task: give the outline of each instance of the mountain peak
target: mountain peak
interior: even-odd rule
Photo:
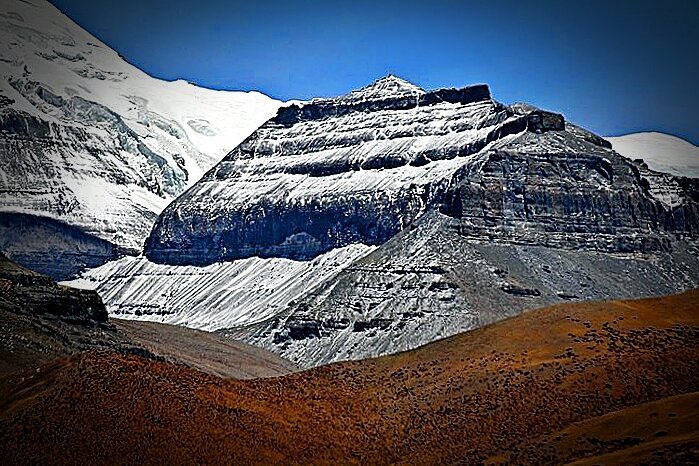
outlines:
[[[408,95],[413,95],[417,96],[425,93],[425,90],[401,78],[391,74],[389,74],[358,90],[353,91],[339,99],[343,101],[349,101],[354,102],[368,100],[380,100],[386,98],[402,97]]]

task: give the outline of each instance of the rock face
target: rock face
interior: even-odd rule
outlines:
[[[314,100],[305,105],[285,107],[163,212],[146,244],[146,255],[153,261],[174,264],[202,264],[254,256],[308,259],[333,248],[357,242],[374,245],[382,244],[428,210],[439,210],[460,220],[460,233],[476,238],[544,245],[630,252],[667,249],[670,237],[697,235],[696,184],[688,183],[679,193],[678,203],[668,205],[653,195],[638,166],[611,151],[609,142],[564,122],[563,116],[522,104],[508,107],[491,100],[487,86],[425,91],[390,75],[363,89],[335,99]]]
[[[291,302],[276,315],[254,324],[223,329],[220,333],[271,349],[305,367],[350,359],[358,359],[411,349],[432,341],[495,322],[527,310],[561,302],[605,299],[609,297],[654,296],[668,294],[675,290],[696,287],[699,282],[699,248],[684,242],[673,242],[673,252],[626,253],[509,243],[505,241],[476,240],[460,233],[460,220],[431,211],[383,245],[347,266],[338,274]]]
[[[158,284],[159,290],[182,280],[184,267],[239,260],[255,256],[307,260],[352,243],[378,246],[272,312],[254,313],[246,306],[231,309],[225,320],[233,321],[244,308],[247,316],[219,332],[269,348],[304,366],[406,350],[455,333],[478,327],[531,308],[568,300],[626,298],[672,293],[699,285],[699,184],[694,180],[657,173],[614,152],[607,141],[564,120],[563,116],[524,104],[504,105],[492,100],[485,85],[428,92],[391,75],[348,95],[283,108],[162,213],[146,243],[146,256],[173,274]],[[115,280],[97,277],[97,287],[121,294],[110,286]],[[195,305],[197,317],[206,319],[205,308]]]
[[[107,322],[108,314],[98,294],[93,291],[76,289],[58,285],[49,277],[31,271],[10,261],[0,253],[0,297],[4,302],[3,310],[7,307],[21,309],[22,312],[28,312],[39,315],[48,314],[60,317],[68,320],[80,322]]]
[[[303,105],[286,107],[229,154],[194,186],[163,212],[147,242],[145,253],[153,261],[174,264],[203,264],[253,256],[307,259],[334,248],[357,242],[372,245],[382,244],[430,208],[436,208],[446,200],[456,173],[468,162],[477,163],[484,148],[521,132],[563,129],[563,116],[535,109],[512,109],[491,100],[488,88],[482,85],[461,89],[445,89],[428,92],[391,75],[365,88],[336,99],[319,99]]]
[[[61,279],[71,276],[86,263],[92,266],[97,258],[97,249],[103,249],[98,264],[110,259],[116,254],[141,252],[144,241],[160,211],[253,130],[271,116],[278,106],[277,102],[259,93],[225,92],[203,89],[181,81],[165,82],[152,78],[124,61],[118,54],[83,30],[45,0],[12,1],[0,13],[0,209],[3,215],[0,248],[16,260]],[[54,243],[53,253],[60,256],[56,264],[47,263],[44,243]],[[76,230],[87,235],[75,243],[68,230]],[[31,216],[34,236],[26,237],[27,216]],[[82,245],[86,241],[91,244],[86,258],[81,257]]]

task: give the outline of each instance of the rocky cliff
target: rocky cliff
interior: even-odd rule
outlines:
[[[696,183],[686,182],[679,189],[671,179],[655,181],[663,185],[654,191],[642,168],[613,152],[608,141],[567,123],[562,116],[522,104],[506,106],[491,99],[487,86],[425,91],[391,75],[345,96],[285,107],[222,160],[195,185],[162,213],[146,244],[146,255],[153,261],[172,264],[203,264],[253,256],[308,259],[331,249],[358,242],[373,245],[382,244],[429,210],[437,210],[459,219],[461,234],[475,238],[574,248],[580,247],[614,251],[666,250],[671,237],[697,235]],[[678,196],[671,201],[665,194],[672,192]]]

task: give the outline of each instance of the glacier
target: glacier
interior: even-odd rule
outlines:
[[[650,168],[656,171],[684,177],[699,178],[699,147],[685,140],[672,135],[656,132],[643,132],[605,138],[611,143],[614,150],[629,159],[640,159]]]
[[[85,268],[125,254],[138,254],[158,214],[178,195],[188,188],[231,149],[276,112],[281,103],[258,92],[217,91],[201,88],[181,80],[172,82],[155,79],[130,64],[109,47],[78,26],[46,0],[10,1],[4,3],[0,18],[0,183],[0,248],[16,261],[58,278],[66,278]]]

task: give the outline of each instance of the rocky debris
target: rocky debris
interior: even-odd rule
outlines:
[[[393,320],[388,318],[373,318],[367,321],[355,321],[353,327],[353,332],[363,332],[374,329],[379,329],[384,330],[388,328],[393,322]]]
[[[116,322],[108,319],[104,305],[96,292],[58,285],[49,277],[39,274],[14,263],[0,253],[0,380],[4,380],[15,371],[28,369],[85,350],[105,350],[188,366],[224,377],[251,378],[281,375],[295,370],[296,366],[263,349],[225,339],[213,334],[175,326],[143,322]]]
[[[541,292],[535,288],[527,288],[516,285],[517,284],[506,283],[501,286],[501,290],[509,294],[516,296],[521,296],[525,297],[530,296],[541,296]]]
[[[284,331],[284,317],[273,319],[243,327],[235,327],[219,331],[271,350],[304,367],[309,367],[347,359],[358,359],[415,348],[426,343],[503,319],[525,310],[571,300],[602,300],[614,297],[655,296],[696,286],[699,281],[699,249],[683,242],[674,243],[672,253],[660,252],[649,254],[590,251],[538,246],[475,241],[459,233],[459,219],[430,212],[391,240],[355,262],[279,311],[280,316],[299,316],[320,322],[320,339],[274,341],[273,334]],[[354,332],[355,324],[360,328],[373,319],[379,319],[385,325],[363,332]],[[333,328],[325,323],[340,320],[349,322],[348,326]]]
[[[281,332],[277,332],[274,337],[275,342],[280,343],[286,341],[287,339],[298,340],[302,340],[310,338],[319,338],[320,336],[321,323],[316,320],[295,316],[285,322],[284,330]]]

